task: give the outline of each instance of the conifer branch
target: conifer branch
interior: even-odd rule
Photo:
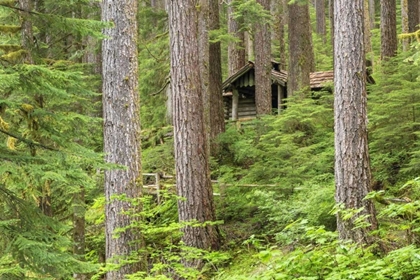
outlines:
[[[4,2],[0,2],[0,6],[3,7],[4,7],[20,11],[21,12],[27,13],[29,14],[40,15],[40,13],[32,11],[29,11],[18,7],[12,6],[8,3]]]
[[[170,79],[169,76],[166,82],[161,89],[156,92],[152,93],[151,96],[154,96],[160,94],[170,83]]]
[[[60,151],[59,150],[42,144],[38,143],[35,142],[21,137],[14,134],[6,131],[2,129],[0,129],[0,132],[14,138],[18,139],[18,140],[23,142],[29,146],[30,147],[38,147],[42,148],[46,150],[56,151]]]

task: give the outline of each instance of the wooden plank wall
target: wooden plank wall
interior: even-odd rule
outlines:
[[[239,119],[246,118],[251,118],[256,116],[256,109],[255,100],[252,98],[244,98],[241,96],[239,97],[238,112],[238,117]],[[232,119],[232,99],[231,97],[229,98],[224,98],[225,114],[225,119],[230,120]]]

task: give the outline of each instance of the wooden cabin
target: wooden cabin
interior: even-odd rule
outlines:
[[[250,62],[224,81],[222,86],[223,90],[223,96],[225,111],[225,119],[230,120],[247,119],[256,117],[255,92],[255,82],[254,63]],[[280,69],[279,63],[272,62],[271,79],[272,84],[271,88],[272,92],[272,109],[280,112],[284,105],[284,99],[287,98],[287,82],[288,72]],[[312,90],[318,90],[323,88],[326,83],[333,82],[333,71],[328,71],[324,72],[315,72],[310,74],[310,85]]]

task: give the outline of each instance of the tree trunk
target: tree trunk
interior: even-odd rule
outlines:
[[[271,79],[271,70],[272,66],[271,61],[271,37],[269,24],[265,22],[256,23],[255,34],[255,82],[255,93],[256,115],[271,114],[272,108]],[[258,0],[257,2],[261,4],[266,11],[270,10],[270,0]]]
[[[281,33],[280,31],[281,25],[281,10],[282,6],[280,5],[280,1],[275,0],[271,0],[270,3],[270,14],[273,20],[272,19],[271,34],[271,42],[273,43],[277,43],[277,45],[280,41],[279,37]],[[272,49],[272,53],[274,56],[274,60],[278,60],[276,59],[280,56],[276,56],[277,54],[276,49]]]
[[[368,0],[369,2],[369,12],[370,24],[370,28],[371,30],[375,28],[375,21],[376,17],[375,8],[375,0]]]
[[[370,200],[362,200],[370,191],[371,174],[370,169],[367,136],[367,115],[366,100],[367,102],[363,37],[363,11],[363,0],[336,0],[334,9],[335,39],[334,55],[335,59],[334,72],[335,100],[334,104],[335,128],[335,160],[336,202],[341,205],[347,210],[364,208],[350,219],[344,219],[340,212],[337,216],[337,226],[340,240],[350,240],[363,244],[370,244],[371,242],[368,232],[377,228],[374,205]],[[356,228],[355,220],[362,215],[369,215],[364,219],[370,226]]]
[[[334,34],[335,30],[334,23],[334,0],[329,0],[329,12],[330,28],[331,40],[332,50],[334,54]],[[333,58],[333,65],[334,63],[334,56]]]
[[[224,109],[223,105],[222,86],[222,77],[221,54],[221,46],[220,41],[216,43],[210,43],[209,58],[209,83],[211,86],[209,87],[210,103],[210,154],[214,156],[217,155],[218,151],[217,138],[219,134],[225,131]],[[219,0],[210,0],[209,11],[209,30],[216,30],[220,28],[219,15]]]
[[[286,14],[287,9],[287,5],[286,0],[271,0],[271,7],[270,5],[271,14],[274,19],[271,32],[271,43],[276,42],[275,43],[279,44],[278,53],[272,49],[272,55],[274,55],[274,60],[279,61],[280,69],[287,69],[287,58],[285,36],[285,25],[287,25]]]
[[[408,0],[408,22],[409,32],[414,32],[419,29],[420,29],[419,25],[420,23],[420,5],[419,0]]]
[[[23,49],[27,51],[26,54],[26,62],[30,64],[34,63],[32,56],[33,40],[33,36],[32,23],[29,17],[30,16],[29,12],[31,12],[33,7],[33,5],[32,0],[19,0],[19,8],[23,11],[20,13],[22,17],[21,30],[21,42]],[[28,12],[23,12],[26,11]]]
[[[249,33],[251,32],[246,31],[245,33],[244,31],[245,45],[245,54],[246,58],[248,61],[252,61],[255,59],[254,54],[254,42],[252,36],[253,35]]]
[[[209,65],[209,48],[210,50],[208,30],[209,26],[209,0],[199,0],[200,9],[198,9],[198,33],[199,53],[198,51],[199,56],[200,82],[203,101],[203,108],[205,129],[207,144],[204,146],[208,149],[207,153],[210,153],[210,125],[211,120],[210,111],[210,102]]]
[[[75,193],[73,197],[73,243],[74,241],[73,248],[73,252],[77,257],[78,260],[85,261],[85,191],[82,185],[79,192]],[[87,280],[88,276],[86,274],[76,273],[73,276],[74,279],[79,280]]]
[[[281,0],[280,3],[280,13],[279,26],[280,24],[279,32],[280,42],[279,40],[280,61],[280,69],[287,69],[287,57],[286,36],[286,27],[288,23],[288,19],[287,12],[288,14],[287,4],[287,0]]]
[[[409,28],[408,9],[408,0],[401,0],[401,19],[402,33],[409,33]],[[402,41],[402,45],[403,51],[407,51],[409,48],[409,39],[403,39]]]
[[[381,0],[381,44],[381,61],[389,57],[393,57],[396,55],[398,43],[397,41],[396,20],[396,0]]]
[[[141,172],[141,145],[139,113],[138,74],[137,37],[137,0],[124,0],[116,2],[111,0],[103,0],[102,20],[113,23],[113,28],[106,28],[103,33],[107,38],[103,40],[102,50],[103,58],[103,102],[104,136],[104,149],[106,162],[121,165],[126,169],[113,169],[105,171],[105,189],[106,205],[105,209],[106,219],[106,261],[113,263],[121,263],[117,258],[126,258],[139,249],[139,238],[138,229],[129,228],[137,222],[135,217],[127,215],[127,211],[134,213],[140,211],[129,201],[138,198],[141,192],[142,177]],[[135,272],[141,267],[139,263],[123,265],[116,271],[109,271],[106,275],[106,280],[123,279],[125,275]],[[115,237],[116,230],[126,228]]]
[[[246,60],[245,39],[245,35],[243,31],[240,31],[240,23],[233,18],[233,14],[234,10],[231,4],[232,0],[229,0],[228,13],[228,33],[236,37],[237,41],[235,42],[229,42],[228,47],[228,72],[229,76],[233,75],[237,70],[246,65]]]
[[[364,40],[365,54],[368,54],[372,52],[371,39],[370,17],[369,10],[369,0],[364,0]],[[371,59],[366,56],[366,59],[373,60]]]
[[[316,30],[317,34],[321,35],[322,38],[324,43],[326,42],[326,29],[325,10],[325,0],[317,0],[315,1],[316,15]]]
[[[215,212],[209,168],[207,142],[204,124],[203,103],[199,65],[200,58],[199,54],[200,50],[197,40],[198,32],[198,10],[193,0],[173,0],[169,8],[171,60],[171,80],[173,112],[174,137],[177,195],[184,198],[178,201],[179,221],[184,222],[196,221],[200,223],[215,220]],[[182,241],[188,246],[204,249],[217,249],[219,245],[217,227],[209,225],[197,227],[186,226],[182,229],[183,233]],[[204,261],[198,260],[184,260],[185,266],[201,268]]]
[[[96,74],[100,74],[102,66],[101,61],[102,55],[100,49],[98,52],[97,47],[100,46],[100,40],[99,40],[91,36],[87,36],[83,38],[84,54],[82,58],[83,63],[91,64],[93,66],[92,71]],[[100,3],[93,0],[89,0],[89,7],[93,8],[90,12],[85,12],[85,18],[90,19],[100,19]]]
[[[288,91],[288,96],[292,96],[296,92],[303,90],[309,90],[310,82],[309,76],[311,71],[314,71],[314,53],[313,55],[309,12],[309,8],[308,4],[303,5],[295,4],[289,4],[289,15],[288,13],[289,21],[289,56]]]

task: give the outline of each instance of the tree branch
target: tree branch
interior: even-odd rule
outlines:
[[[59,150],[48,146],[42,145],[44,144],[37,143],[33,141],[23,138],[12,133],[6,131],[2,129],[0,129],[0,132],[14,138],[18,139],[18,140],[23,142],[29,146],[30,147],[32,147],[36,146],[42,148],[46,150],[56,151],[60,151]]]

